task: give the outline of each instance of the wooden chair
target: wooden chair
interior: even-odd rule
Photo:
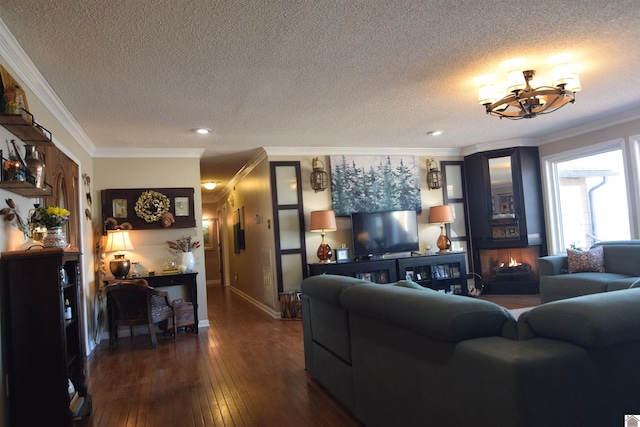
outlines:
[[[172,319],[174,340],[176,336],[176,322],[174,305],[168,296],[167,292],[157,290],[149,286],[143,280],[136,283],[129,281],[122,281],[110,284],[105,287],[109,324],[109,346],[112,347],[117,339],[118,327],[122,325],[130,325],[131,337],[133,336],[133,326],[140,325],[148,325],[153,349],[157,348],[157,342],[154,325],[168,319]]]

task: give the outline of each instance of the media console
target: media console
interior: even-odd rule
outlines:
[[[309,264],[309,275],[331,274],[354,277],[381,284],[392,283],[405,278],[413,281],[421,285],[435,290],[462,295],[468,295],[465,252],[451,252],[446,254],[403,257],[392,259],[371,260],[337,263],[325,263]]]

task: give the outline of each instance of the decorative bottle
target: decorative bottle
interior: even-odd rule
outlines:
[[[26,180],[37,188],[46,189],[45,178],[45,164],[42,158],[42,154],[38,151],[38,147],[33,145],[25,145],[26,152],[25,159],[27,170],[27,175]]]
[[[64,317],[66,319],[72,319],[72,311],[69,300],[67,299],[65,300]]]

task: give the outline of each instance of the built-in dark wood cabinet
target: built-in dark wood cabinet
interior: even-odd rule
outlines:
[[[411,280],[423,286],[442,292],[460,295],[468,295],[466,264],[464,252],[452,252],[448,253],[426,256],[415,256],[397,259],[398,271],[398,278]]]
[[[321,263],[309,265],[309,272],[310,276],[325,274],[348,276],[382,284],[395,282],[401,279],[411,280],[425,287],[448,293],[464,295],[468,294],[466,265],[464,252],[451,252],[443,255],[418,256],[373,260],[368,260],[340,263]]]
[[[538,282],[537,269],[537,257],[546,255],[545,229],[539,156],[537,147],[515,147],[510,148],[477,153],[464,157],[464,162],[467,185],[467,202],[471,235],[472,271],[482,275],[488,292],[499,288],[501,293],[533,293],[537,291]],[[513,280],[518,276],[527,277],[527,280]],[[521,267],[519,263],[528,265]]]
[[[59,249],[42,249],[27,251],[6,252],[2,254],[3,322],[6,347],[6,392],[9,404],[8,410],[9,426],[48,426],[55,427],[72,425],[74,419],[80,419],[92,413],[92,402],[85,383],[85,354],[83,340],[80,291],[81,277],[79,252]]]
[[[396,282],[397,280],[397,268],[395,259],[383,259],[379,260],[365,260],[353,262],[337,263],[325,263],[309,264],[309,275],[313,276],[316,275],[327,274],[347,276],[382,284]]]
[[[467,192],[469,215],[473,244],[479,247],[503,247],[537,245],[544,243],[545,231],[542,203],[541,180],[537,147],[521,147],[477,153],[465,157],[465,171],[467,178]],[[495,168],[490,169],[490,163],[497,162]],[[510,170],[506,169],[510,164]]]

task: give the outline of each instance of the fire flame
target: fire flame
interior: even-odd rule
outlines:
[[[518,262],[514,259],[511,257],[510,256],[510,261],[508,265],[508,267],[516,267],[522,265],[522,263]],[[500,268],[504,268],[505,267],[505,263],[504,262],[500,264]]]

